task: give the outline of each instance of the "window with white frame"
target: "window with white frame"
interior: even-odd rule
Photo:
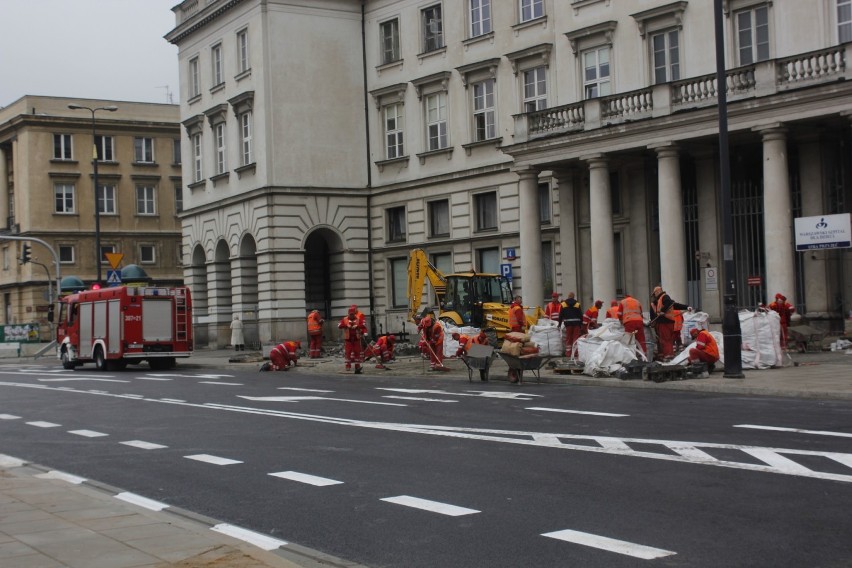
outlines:
[[[427,132],[427,146],[429,151],[443,149],[448,147],[447,126],[447,92],[438,92],[425,97],[426,120]]]
[[[55,213],[68,214],[72,214],[76,212],[75,203],[75,186],[72,184],[54,184],[55,204]]]
[[[473,113],[474,125],[474,141],[482,141],[496,138],[496,121],[495,98],[495,80],[490,78],[483,81],[472,84],[474,115]]]
[[[241,114],[239,118],[240,138],[241,161],[241,165],[246,165],[254,163],[252,141],[252,130],[253,126],[252,119],[252,111],[248,111]]]
[[[111,215],[115,215],[117,212],[116,199],[116,185],[99,185],[97,193],[97,204],[100,214]]]
[[[383,108],[385,137],[386,143],[386,159],[392,159],[404,156],[404,105],[400,103],[387,105]]]
[[[183,192],[182,185],[175,183],[174,187],[175,209],[176,213],[181,213],[183,210]]]
[[[769,8],[765,4],[751,8],[738,11],[734,15],[735,19],[737,46],[739,65],[748,65],[760,61],[768,60],[770,56],[769,35]]]
[[[660,84],[680,79],[679,30],[669,30],[651,35],[651,46],[653,59],[654,73],[654,80],[655,84]]]
[[[519,0],[520,22],[525,22],[542,17],[544,14],[543,0]]]
[[[250,69],[249,50],[248,29],[244,29],[237,32],[236,36],[238,73],[242,73]]]
[[[546,80],[547,69],[544,65],[523,71],[523,92],[524,96],[523,100],[524,108],[524,112],[533,112],[539,110],[547,109],[547,78]]]
[[[202,156],[202,138],[200,133],[197,133],[192,136],[191,140],[193,155],[193,182],[198,182],[203,179]]]
[[[450,235],[449,214],[449,199],[444,199],[429,202],[427,207],[429,218],[430,237],[446,237]]]
[[[611,94],[610,59],[610,46],[603,46],[601,47],[587,50],[582,53],[584,88],[584,99],[590,99]]]
[[[136,211],[138,215],[156,215],[155,200],[155,188],[152,186],[136,186]]]
[[[189,80],[189,98],[193,98],[200,95],[200,84],[199,63],[199,59],[196,57],[189,60],[189,72],[188,76]]]
[[[211,49],[212,81],[213,88],[224,83],[223,74],[222,47],[221,43],[214,45]]]
[[[173,139],[173,165],[180,165],[182,162],[181,143],[180,139]]]
[[[135,162],[140,163],[154,163],[154,148],[153,139],[149,137],[134,137],[134,154]]]
[[[551,224],[551,219],[552,203],[550,187],[550,183],[538,183],[539,214],[541,224]]]
[[[95,137],[96,149],[99,161],[114,161],[114,138],[111,136],[103,136],[99,135]]]
[[[226,132],[225,123],[218,123],[214,128],[216,160],[216,174],[222,174],[227,170],[226,155]]]
[[[73,160],[72,147],[72,135],[68,134],[54,134],[54,151],[53,158],[59,160]]]
[[[423,52],[433,51],[444,47],[443,31],[442,10],[441,5],[437,4],[421,10],[421,18],[423,29]]]
[[[474,195],[475,227],[477,231],[497,230],[497,196],[496,192],[487,192]]]
[[[382,63],[385,64],[400,60],[399,24],[399,19],[391,19],[380,24],[380,28],[382,51]]]
[[[62,264],[71,264],[75,262],[75,247],[72,245],[59,245],[58,250],[59,262]]]
[[[140,264],[154,264],[156,261],[156,247],[151,244],[139,244],[139,260]]]
[[[839,43],[844,43],[852,41],[852,0],[837,0],[837,13],[838,39]]]
[[[492,32],[491,5],[491,0],[470,0],[469,8],[470,20],[470,37],[477,37]]]
[[[408,282],[408,258],[398,258],[390,259],[389,263],[391,294],[391,299],[392,307],[397,308],[402,308],[408,306],[408,294],[407,290]]]
[[[406,212],[404,206],[390,208],[386,210],[387,226],[387,242],[401,242],[406,240]]]

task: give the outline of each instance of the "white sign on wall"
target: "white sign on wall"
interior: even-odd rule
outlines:
[[[714,267],[708,267],[704,269],[705,283],[705,291],[718,291],[718,268]]]
[[[819,249],[846,248],[852,247],[852,222],[850,213],[809,217],[795,218],[795,235],[796,251]]]

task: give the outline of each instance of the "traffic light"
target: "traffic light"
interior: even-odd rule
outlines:
[[[21,264],[25,264],[31,261],[31,246],[28,244],[23,244],[21,252],[20,261]]]

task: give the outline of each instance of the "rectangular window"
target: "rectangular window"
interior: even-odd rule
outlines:
[[[543,0],[520,0],[520,21],[525,22],[544,16]]]
[[[248,32],[246,29],[237,32],[237,52],[238,72],[241,73],[250,69],[248,36]]]
[[[547,109],[547,96],[546,67],[543,66],[532,69],[523,72],[524,90],[524,112],[533,112],[539,110]]]
[[[852,0],[837,0],[838,39],[839,43],[844,43],[852,41]]]
[[[216,173],[221,174],[225,172],[227,168],[226,159],[226,146],[225,123],[220,123],[215,126],[216,159]]]
[[[114,161],[114,140],[112,136],[101,136],[99,135],[95,137],[95,143],[99,162],[100,161]]]
[[[499,248],[493,248],[477,249],[478,270],[481,272],[500,274],[500,253]]]
[[[252,112],[248,111],[240,115],[239,123],[240,129],[241,161],[241,165],[246,165],[254,163],[252,143]]]
[[[424,45],[423,50],[425,52],[433,51],[444,47],[443,34],[443,25],[440,5],[436,5],[421,10],[422,18]]]
[[[621,197],[620,177],[617,171],[610,173],[610,182],[611,204],[611,211],[614,216],[618,216],[623,214],[622,202]]]
[[[677,30],[674,30],[656,34],[651,37],[652,42],[654,69],[654,76],[655,84],[659,84],[680,79],[679,60],[679,34]]]
[[[153,215],[156,213],[155,208],[155,188],[151,186],[136,186],[136,211],[138,215]]]
[[[72,160],[72,136],[69,134],[54,134],[54,159],[61,160]]]
[[[481,193],[474,196],[474,207],[476,218],[476,231],[494,230],[497,229],[497,196],[496,192],[489,192],[487,193]]]
[[[221,44],[217,44],[211,48],[212,79],[212,83],[214,87],[223,83],[223,73],[222,50]]]
[[[542,224],[549,224],[551,221],[551,196],[550,185],[547,183],[540,183],[538,186],[539,210],[540,220]]]
[[[199,59],[197,57],[189,60],[189,98],[193,98],[200,95]]]
[[[387,238],[388,242],[398,242],[405,241],[406,237],[406,216],[405,207],[396,207],[387,209],[387,217],[388,229]]]
[[[99,211],[101,214],[114,215],[117,213],[116,200],[116,187],[113,185],[99,185],[97,194]]]
[[[586,99],[591,99],[611,94],[610,69],[610,49],[607,45],[599,48],[590,50],[583,53],[584,77],[584,95]]]
[[[54,186],[55,200],[55,213],[71,214],[75,213],[75,186],[72,184],[57,184]]]
[[[181,146],[181,139],[173,139],[173,165],[179,165],[182,163]]]
[[[154,264],[156,261],[156,253],[155,255],[156,247],[153,245],[147,244],[139,245],[139,258],[140,264]]]
[[[444,274],[449,274],[454,272],[452,257],[452,253],[436,253],[432,254],[430,260],[435,267]]]
[[[203,179],[202,158],[202,153],[201,134],[198,133],[193,135],[191,140],[193,152],[193,181],[198,182]]]
[[[59,245],[58,249],[59,260],[61,264],[71,264],[75,262],[75,250],[73,245]]]
[[[408,258],[398,258],[396,259],[390,259],[390,271],[391,297],[392,307],[397,308],[407,307],[408,303],[407,287],[408,285]]]
[[[475,37],[490,33],[492,30],[491,11],[490,0],[470,0],[470,20],[471,24],[470,33],[470,37]]]
[[[134,158],[137,163],[154,163],[154,156],[153,139],[146,137],[136,137],[134,140]]]
[[[475,141],[479,141],[488,140],[496,138],[496,117],[494,93],[495,79],[489,79],[473,84],[474,116],[474,123]]]
[[[447,131],[447,95],[444,91],[430,95],[426,97],[426,111],[427,125],[428,147],[429,151],[446,148],[448,146]]]
[[[181,213],[183,210],[183,193],[182,186],[176,183],[174,187],[175,205],[175,209],[176,213]]]
[[[740,11],[736,13],[736,21],[739,61],[739,65],[746,65],[769,59],[769,33],[768,6],[760,6],[754,8]]]
[[[432,201],[428,203],[429,225],[431,237],[445,237],[450,235],[449,214],[449,200],[445,200]]]
[[[384,107],[384,118],[386,149],[386,159],[392,159],[404,156],[404,104],[394,104]]]
[[[397,19],[393,19],[382,23],[380,27],[382,44],[382,63],[385,64],[400,60],[399,29],[399,23]]]

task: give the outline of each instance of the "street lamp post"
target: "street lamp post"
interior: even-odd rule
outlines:
[[[96,252],[95,256],[97,277],[96,282],[100,286],[102,283],[101,259],[100,224],[100,209],[98,201],[98,157],[96,137],[96,126],[95,115],[96,111],[102,110],[112,112],[118,110],[118,107],[113,105],[93,108],[81,105],[73,104],[69,104],[68,108],[74,110],[87,110],[91,112],[92,120],[93,152],[92,158],[93,168],[94,201],[95,213],[95,244]]]

